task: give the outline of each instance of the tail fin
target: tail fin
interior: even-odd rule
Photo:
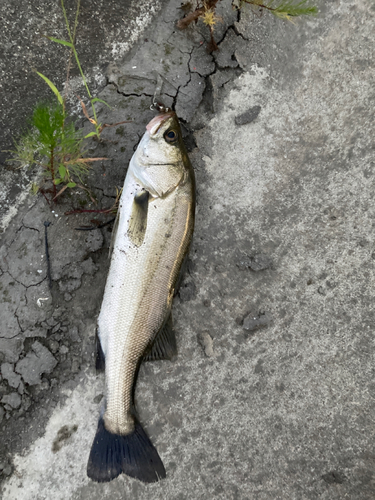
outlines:
[[[87,469],[87,475],[93,480],[97,482],[108,482],[115,478],[122,473],[147,483],[155,482],[166,477],[165,469],[157,451],[146,434],[139,422],[135,419],[135,428],[132,433],[124,436],[113,434],[106,430],[103,419],[100,417],[96,435],[90,453]]]

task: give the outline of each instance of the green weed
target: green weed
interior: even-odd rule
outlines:
[[[43,171],[43,182],[50,180],[52,184],[52,200],[56,199],[67,188],[72,188],[83,181],[83,177],[88,171],[89,163],[100,158],[83,158],[82,135],[79,131],[76,131],[74,123],[66,121],[66,114],[63,106],[59,102],[49,103],[40,103],[36,105],[30,123],[30,128],[15,145],[12,161],[19,163],[21,167],[27,166],[32,167],[36,165],[41,167]],[[32,184],[32,192],[37,193],[36,184]],[[61,189],[57,190],[59,184],[63,185]],[[44,189],[44,193],[49,191]]]
[[[70,48],[66,82],[66,91],[68,87],[70,69],[73,57],[77,65],[91,105],[93,118],[89,116],[85,104],[79,98],[85,117],[94,125],[95,130],[83,137],[81,133],[76,131],[73,122],[68,120],[66,108],[66,95],[62,96],[55,85],[44,75],[36,70],[36,72],[47,84],[55,96],[57,102],[49,103],[40,103],[35,106],[29,129],[14,146],[12,161],[30,167],[37,165],[43,168],[43,184],[48,181],[52,182],[52,189],[42,189],[33,183],[30,190],[35,194],[40,190],[46,198],[48,202],[53,201],[68,188],[73,188],[78,185],[83,189],[88,190],[82,185],[83,178],[88,172],[91,161],[103,160],[107,158],[84,158],[83,139],[95,136],[99,141],[101,132],[105,128],[127,123],[128,121],[112,124],[101,124],[98,120],[95,108],[95,103],[100,102],[109,107],[106,102],[96,97],[92,97],[75,48],[75,42],[80,6],[80,0],[78,0],[73,27],[70,26],[63,0],[60,0],[69,40],[62,40],[49,36],[45,37],[52,41]],[[51,201],[44,194],[48,192],[52,192]],[[56,189],[61,183],[61,189]]]

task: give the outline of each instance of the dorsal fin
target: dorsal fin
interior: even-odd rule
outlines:
[[[148,203],[149,198],[149,194],[147,190],[143,190],[136,194],[133,201],[132,210],[130,218],[129,223],[128,235],[133,244],[138,247],[143,243],[146,231],[147,225]]]
[[[143,358],[146,361],[164,360],[165,359],[171,360],[175,356],[177,355],[177,346],[175,334],[173,329],[172,318],[172,313],[170,313],[167,320],[157,334],[151,347],[146,353]]]

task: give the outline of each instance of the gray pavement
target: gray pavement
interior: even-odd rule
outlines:
[[[373,100],[374,7],[366,0],[327,2],[318,18],[287,23],[247,9],[239,15],[222,5],[223,22],[216,31],[221,51],[209,56],[204,49],[209,34],[200,23],[183,32],[175,29],[180,3],[174,0],[163,2],[161,10],[130,51],[113,58],[105,71],[106,84],[99,95],[113,106],[112,111],[99,105],[100,120],[109,124],[131,118],[134,122],[103,131],[103,142],[88,142],[89,155],[109,158],[94,165],[88,182],[101,207],[110,207],[124,178],[128,162],[148,120],[153,116],[148,107],[160,74],[163,79],[163,100],[174,105],[184,124],[184,132],[196,174],[198,195],[195,237],[187,273],[173,307],[179,354],[176,361],[143,364],[135,397],[141,420],[164,461],[168,479],[150,486],[122,476],[108,484],[95,484],[86,477],[85,470],[103,394],[103,376],[96,376],[93,366],[95,325],[108,269],[109,227],[85,233],[73,228],[90,223],[91,215],[64,216],[65,211],[75,207],[94,207],[83,191],[63,198],[52,214],[43,199],[25,196],[2,235],[0,270],[2,321],[0,333],[0,408],[2,495],[4,499],[199,499],[371,499],[375,497],[374,468],[374,315],[373,296],[375,251],[374,232],[374,139]],[[52,220],[49,232],[53,287],[48,289],[44,247],[44,220]]]

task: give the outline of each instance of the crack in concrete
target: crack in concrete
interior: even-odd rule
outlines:
[[[6,273],[7,274],[12,278],[12,280],[21,285],[26,289],[28,288],[25,284],[19,281],[15,278],[14,277],[10,272],[11,271],[7,270]]]
[[[26,229],[28,229],[36,231],[39,233],[40,231],[37,229],[33,227],[26,226],[22,220],[22,226]]]
[[[19,306],[18,306],[14,313],[14,315],[16,319],[21,333],[24,333],[24,331],[21,326],[19,318],[17,313],[19,308]],[[12,337],[9,338],[14,338],[19,335],[19,332]],[[26,293],[25,295],[25,300],[26,298]]]
[[[8,248],[12,245],[17,238],[18,233],[23,229],[23,224],[22,221],[20,226],[16,231],[14,235],[14,237],[11,241],[8,246]],[[6,255],[7,257],[7,254]]]
[[[13,280],[17,283],[21,285],[25,288],[25,290],[29,289],[31,287],[38,286],[47,278],[43,278],[40,282],[31,284],[30,285],[26,285],[20,281],[15,278],[10,272],[8,269],[6,272],[12,279]]]
[[[123,92],[120,91],[117,84],[114,82],[107,79],[107,84],[106,86],[110,85],[114,85],[114,86],[116,89],[117,93],[125,97],[148,97],[153,98],[153,95],[144,93],[139,94],[135,93],[131,93],[127,94]]]
[[[251,39],[247,38],[241,33],[239,32],[237,27],[234,24],[232,27],[235,34],[237,36],[241,38],[245,41],[251,41]]]
[[[183,92],[182,93],[181,88],[184,88],[188,86],[191,81],[192,76],[192,72],[190,69],[190,64],[192,57],[193,52],[194,50],[194,46],[193,49],[189,52],[191,53],[187,52],[185,53],[189,53],[189,59],[187,63],[187,66],[190,77],[188,81],[184,86],[180,85],[177,90],[176,98],[175,100],[177,100],[178,95],[180,91],[181,91],[181,93],[185,95],[189,95]],[[174,107],[175,105],[175,101],[174,102]]]
[[[27,289],[41,285],[43,282],[47,280],[47,276],[44,278],[43,278],[40,282],[32,284],[25,286],[27,285],[22,285]]]
[[[22,329],[21,332],[19,332],[12,336],[11,337],[0,335],[0,339],[9,340],[15,339],[18,336],[23,333],[25,332]],[[16,315],[16,317],[18,323],[18,319]]]
[[[181,50],[178,46],[177,48],[180,53],[186,55],[184,54],[189,54],[191,55],[195,47],[193,47],[193,48],[190,52],[189,50],[185,51]],[[170,37],[170,38],[172,37],[174,33],[172,33]],[[169,43],[169,39],[168,38],[167,43]]]

